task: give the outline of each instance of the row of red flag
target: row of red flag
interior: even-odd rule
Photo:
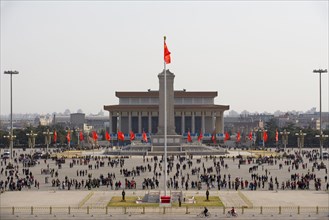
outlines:
[[[124,141],[124,133],[120,131],[119,130],[117,134],[118,140]],[[98,140],[98,135],[96,131],[92,131],[92,136],[94,141]],[[144,142],[148,142],[147,136],[145,132],[143,131],[142,135],[142,139]],[[268,135],[266,131],[263,131],[263,139],[266,143],[268,139]],[[135,140],[135,134],[132,130],[130,133],[130,141]],[[106,131],[105,135],[105,139],[108,141],[112,140],[111,139],[110,134]],[[230,136],[228,132],[225,132],[224,142],[225,141],[230,140]],[[190,132],[190,130],[187,135],[187,140],[188,142],[192,142],[192,138]],[[80,130],[79,136],[79,140],[82,141],[84,140],[84,136],[82,132]],[[237,142],[240,142],[241,138],[241,136],[240,132],[238,132],[236,138]],[[213,133],[211,139],[215,144],[216,142],[216,133]],[[71,135],[69,131],[66,136],[67,141],[70,142],[71,140]],[[198,141],[202,141],[203,136],[202,132],[200,132],[198,136]],[[54,136],[53,138],[54,142],[57,142],[57,133],[58,132],[54,131]],[[253,134],[251,131],[249,134],[249,140],[251,141],[253,138]],[[275,138],[276,142],[278,142],[278,132],[276,129]]]
[[[268,140],[268,135],[266,131],[263,131],[263,138],[264,142],[267,142]],[[230,140],[230,136],[228,132],[225,132],[224,141]],[[239,142],[241,141],[241,135],[239,131],[236,136],[236,141]],[[211,137],[211,140],[214,142],[212,143],[216,143],[216,133],[213,133]],[[192,142],[192,140],[190,132],[188,132],[187,136],[187,140],[188,142]],[[278,142],[278,132],[276,129],[275,138],[276,142]],[[202,138],[203,136],[201,131],[198,137],[198,141],[200,141]],[[249,134],[249,140],[252,140],[253,138],[253,134],[251,131]]]
[[[125,137],[123,132],[119,131],[118,130],[117,136],[118,140],[124,141]],[[98,139],[98,135],[96,131],[93,131],[92,133],[92,137],[94,141],[97,141]],[[148,142],[147,134],[143,131],[142,135],[142,139],[144,142]],[[107,130],[105,134],[105,139],[108,141],[112,140],[111,139],[111,137]],[[130,134],[130,141],[135,140],[135,135],[133,131],[131,131]],[[79,140],[82,141],[84,140],[84,135],[82,131],[80,131],[79,136]],[[53,134],[53,139],[56,144],[57,141],[57,133],[55,130]],[[71,135],[69,131],[66,136],[67,141],[70,142],[71,140]]]

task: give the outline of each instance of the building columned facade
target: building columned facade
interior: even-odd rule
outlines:
[[[229,105],[214,105],[214,99],[218,95],[217,91],[197,91],[173,90],[173,84],[174,74],[168,70],[166,71],[167,79],[167,120],[169,125],[175,125],[168,128],[174,130],[178,135],[182,135],[187,132],[198,133],[201,131],[204,133],[211,133],[215,131],[222,134],[224,130],[224,111],[229,109]],[[158,75],[160,87],[158,91],[150,90],[143,92],[131,92],[127,91],[121,92],[116,92],[116,95],[119,99],[119,105],[105,105],[104,110],[109,111],[110,123],[109,133],[115,133],[119,130],[127,134],[131,131],[135,133],[141,133],[144,131],[148,133],[155,134],[160,133],[162,128],[163,102],[163,79],[164,71]]]

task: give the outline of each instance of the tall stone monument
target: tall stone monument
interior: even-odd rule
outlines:
[[[167,118],[167,146],[172,148],[168,148],[168,150],[180,150],[181,141],[183,136],[176,134],[175,130],[174,101],[174,81],[175,75],[167,69],[166,71],[166,90],[167,96],[166,94],[167,102],[166,108]],[[165,74],[163,70],[162,72],[158,74],[159,82],[159,114],[158,133],[152,136],[152,142],[153,146],[162,146],[162,148],[156,147],[152,150],[163,150],[164,142],[164,135],[165,109],[164,105],[165,101],[165,89],[164,80]],[[175,149],[173,148],[175,145]]]

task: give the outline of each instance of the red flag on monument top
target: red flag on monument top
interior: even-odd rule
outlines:
[[[187,136],[187,141],[189,142],[193,142],[192,141],[191,135],[189,130]]]
[[[166,37],[164,37],[164,60],[166,64],[167,64],[171,63],[171,59],[170,54],[171,54],[169,50],[168,49],[167,45],[166,44]]]
[[[135,139],[135,135],[133,131],[130,131],[130,141],[134,140]]]
[[[109,134],[108,131],[106,131],[105,138],[107,141],[111,141],[109,140],[111,139]]]

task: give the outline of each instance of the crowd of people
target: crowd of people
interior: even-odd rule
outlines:
[[[35,163],[24,163],[32,154],[25,154],[16,149],[14,153],[14,158],[9,165],[9,159],[1,160],[0,191],[15,190],[38,190],[47,189],[70,190],[84,190],[97,189],[104,190],[141,189],[146,190],[159,189],[165,184],[169,189],[192,190],[212,189],[221,190],[328,190],[327,169],[326,164],[319,160],[319,151],[313,149],[300,151],[289,151],[273,156],[256,155],[247,157],[226,155],[220,156],[168,156],[167,169],[163,168],[163,156],[132,157],[102,156],[86,156],[79,158],[67,159],[40,159]],[[167,183],[164,183],[164,175],[166,169],[168,175]]]

